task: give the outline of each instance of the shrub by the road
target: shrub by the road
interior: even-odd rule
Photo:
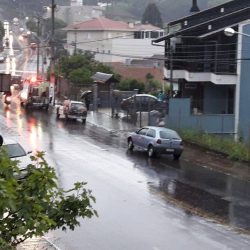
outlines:
[[[225,138],[217,135],[213,135],[202,132],[198,132],[194,130],[181,130],[180,133],[182,135],[183,139],[190,142],[201,146],[208,149],[223,153],[223,154],[227,155],[230,159],[244,161],[249,161],[250,155],[249,157],[249,153],[250,149],[248,145],[243,143],[244,142],[235,142],[233,138]]]
[[[31,157],[32,163],[28,165],[26,170],[25,175],[21,175],[17,161],[12,161],[7,157],[6,153],[0,146],[0,194],[1,198],[0,203],[0,249],[11,249],[27,239],[36,236],[42,236],[50,230],[61,228],[63,230],[69,229],[74,230],[76,226],[80,225],[79,218],[90,218],[98,213],[91,207],[95,200],[91,191],[85,188],[86,182],[75,183],[72,189],[64,190],[59,187],[58,180],[54,168],[50,167],[46,161],[43,152],[38,152]],[[25,177],[21,180],[20,176]]]

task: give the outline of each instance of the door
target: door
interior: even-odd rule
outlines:
[[[148,128],[143,128],[139,130],[136,135],[134,139],[133,138],[134,145],[138,146],[136,147],[144,148],[145,143],[146,139],[146,135],[148,130]]]

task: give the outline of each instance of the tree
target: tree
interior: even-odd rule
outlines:
[[[92,81],[91,76],[95,73],[99,71],[99,72],[108,73],[113,73],[112,69],[108,66],[98,62],[94,60],[94,55],[88,52],[83,53],[85,54],[80,54],[69,56],[65,56],[59,59],[59,65],[56,65],[56,68],[60,68],[60,72],[64,77],[68,79],[74,84],[78,84],[91,83]]]
[[[156,94],[161,87],[161,83],[159,81],[155,80],[153,75],[151,73],[147,73],[146,77],[145,77],[146,79],[146,83],[145,90],[148,94],[149,93],[153,95],[157,95]]]
[[[4,27],[2,22],[0,22],[0,37],[1,41],[4,35]]]
[[[92,79],[91,78],[92,74],[90,70],[86,68],[78,68],[73,70],[72,70],[69,75],[69,79],[72,83],[77,84],[87,84],[92,83]]]
[[[163,25],[163,24],[160,11],[158,9],[155,3],[149,3],[146,8],[144,14],[143,12],[142,21],[143,24],[147,24],[148,23],[158,27],[162,27]]]
[[[139,91],[139,93],[143,93],[145,88],[145,87],[144,83],[139,81],[135,79],[124,79],[126,80],[122,80],[118,85],[118,89],[122,91],[131,91],[135,89],[138,89]]]
[[[31,157],[32,163],[27,166],[25,178],[20,180],[20,172],[17,161],[12,161],[6,156],[6,152],[0,147],[0,189],[1,193],[0,212],[0,249],[11,249],[27,239],[36,236],[41,236],[50,230],[54,230],[60,228],[64,230],[68,229],[73,230],[80,225],[78,218],[90,218],[98,213],[93,209],[92,204],[95,200],[90,191],[85,188],[86,182],[75,183],[73,188],[65,191],[59,187],[55,171],[45,160],[43,152],[38,152]]]

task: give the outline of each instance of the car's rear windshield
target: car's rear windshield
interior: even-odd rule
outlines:
[[[72,103],[71,106],[71,108],[76,109],[81,109],[85,108],[85,105],[80,103]]]
[[[176,133],[178,132],[172,131],[160,131],[159,134],[161,139],[180,139],[180,136]]]
[[[6,149],[7,153],[11,159],[12,158],[21,157],[26,155],[26,153],[24,149],[19,145],[21,144],[16,143],[18,144],[10,144],[4,145],[2,146]]]

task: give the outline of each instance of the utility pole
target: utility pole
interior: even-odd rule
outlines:
[[[55,43],[54,35],[55,25],[55,10],[56,6],[55,4],[55,0],[50,0],[52,1],[51,10],[51,38],[50,42],[51,48],[51,52],[50,69],[50,90],[51,104],[54,105],[55,99],[55,57]]]
[[[78,54],[77,53],[77,27],[75,27],[74,30],[74,55]]]
[[[37,43],[38,41],[37,48],[37,79],[40,75],[39,68],[40,61],[39,63],[40,51],[40,37],[39,39],[40,33],[40,17],[38,17],[37,20],[37,38],[38,36]]]
[[[172,98],[173,96],[173,48],[171,44],[170,46],[170,52],[169,56],[170,70],[170,96],[168,97]]]

